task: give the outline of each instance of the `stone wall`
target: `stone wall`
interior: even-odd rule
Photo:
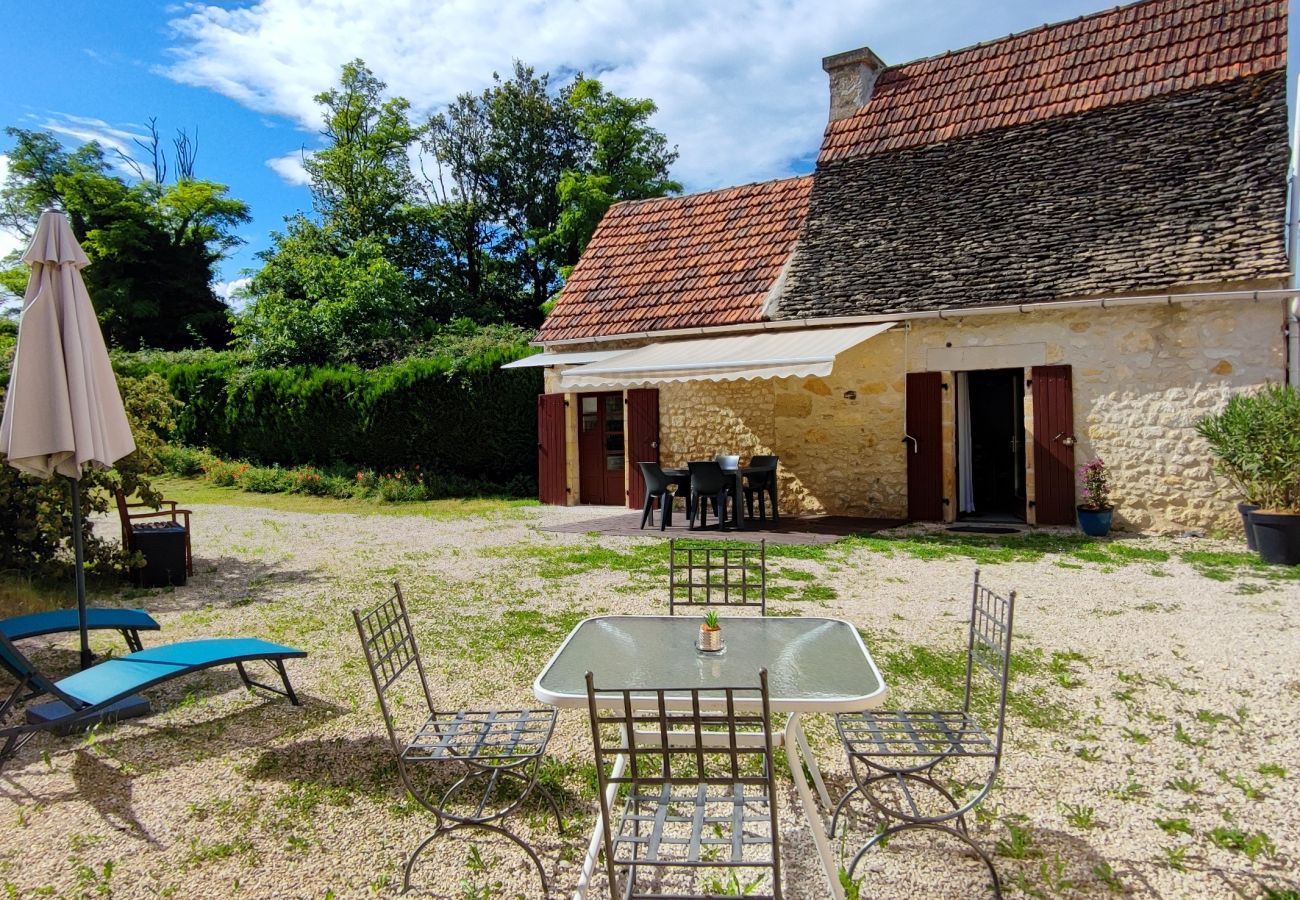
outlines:
[[[1172,531],[1234,527],[1233,497],[1217,495],[1208,450],[1193,430],[1197,419],[1220,408],[1231,395],[1284,377],[1283,300],[1206,302],[913,321],[909,330],[903,324],[839,356],[831,375],[821,378],[668,384],[660,387],[661,457],[669,465],[726,451],[742,454],[774,453],[781,457],[782,508],[833,514],[902,517],[906,515],[906,458],[903,443],[904,371],[951,370],[1065,364],[1072,366],[1077,463],[1101,455],[1112,471],[1117,527],[1131,530]],[[944,391],[944,440],[952,444],[955,390]],[[945,496],[955,496],[954,453],[945,446]],[[1032,399],[1028,397],[1025,409],[1027,440],[1032,440]],[[548,389],[554,389],[555,377],[548,373]]]

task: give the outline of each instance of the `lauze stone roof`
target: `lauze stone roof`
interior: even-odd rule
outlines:
[[[654,199],[617,204],[606,214],[541,330],[539,340],[551,342],[593,336],[759,321],[765,298],[787,259],[805,217],[812,176],[805,176],[674,198]]]
[[[618,205],[606,216],[538,338],[546,341],[756,320],[784,268],[773,318],[861,315],[1005,304],[1280,278],[1288,272],[1282,231],[1288,150],[1285,72],[1286,0],[1151,0],[882,71],[861,110],[828,126],[815,175],[705,194]]]
[[[937,144],[844,161],[818,169],[808,216],[773,317],[876,315],[1129,293],[1156,293],[1180,286],[1222,284],[1284,277],[1288,271],[1283,234],[1287,164],[1285,72],[1278,72]]]

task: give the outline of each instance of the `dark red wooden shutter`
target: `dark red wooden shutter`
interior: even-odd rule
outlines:
[[[906,443],[908,483],[908,519],[914,521],[943,520],[942,435],[942,372],[924,372],[907,374]]]
[[[1037,525],[1071,525],[1075,523],[1074,433],[1071,366],[1034,366],[1031,371],[1031,393],[1033,402],[1035,511]]]
[[[627,503],[630,508],[640,509],[644,501],[645,483],[640,471],[639,462],[659,462],[659,394],[657,389],[628,389],[626,396],[627,411],[626,420],[628,448],[628,492]]]
[[[538,415],[538,474],[539,500],[546,504],[565,505],[567,500],[566,491],[566,458],[565,407],[564,394],[539,394],[537,407]]]

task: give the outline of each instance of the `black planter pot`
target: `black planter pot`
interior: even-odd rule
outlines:
[[[1257,549],[1256,539],[1250,513],[1259,508],[1258,505],[1242,502],[1237,504],[1237,509],[1242,519],[1243,527],[1247,545],[1247,549],[1253,551]]]
[[[1250,513],[1258,551],[1262,560],[1269,563],[1287,565],[1300,565],[1300,514],[1274,513],[1267,513],[1256,510]]]

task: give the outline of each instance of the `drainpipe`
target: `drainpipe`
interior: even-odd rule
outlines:
[[[1293,127],[1292,152],[1290,179],[1288,252],[1291,269],[1291,285],[1293,289],[1300,287],[1300,111],[1296,111]],[[1289,302],[1286,329],[1288,349],[1287,358],[1288,383],[1293,387],[1300,388],[1300,295],[1292,295]],[[1300,96],[1300,77],[1298,77],[1294,96]]]

